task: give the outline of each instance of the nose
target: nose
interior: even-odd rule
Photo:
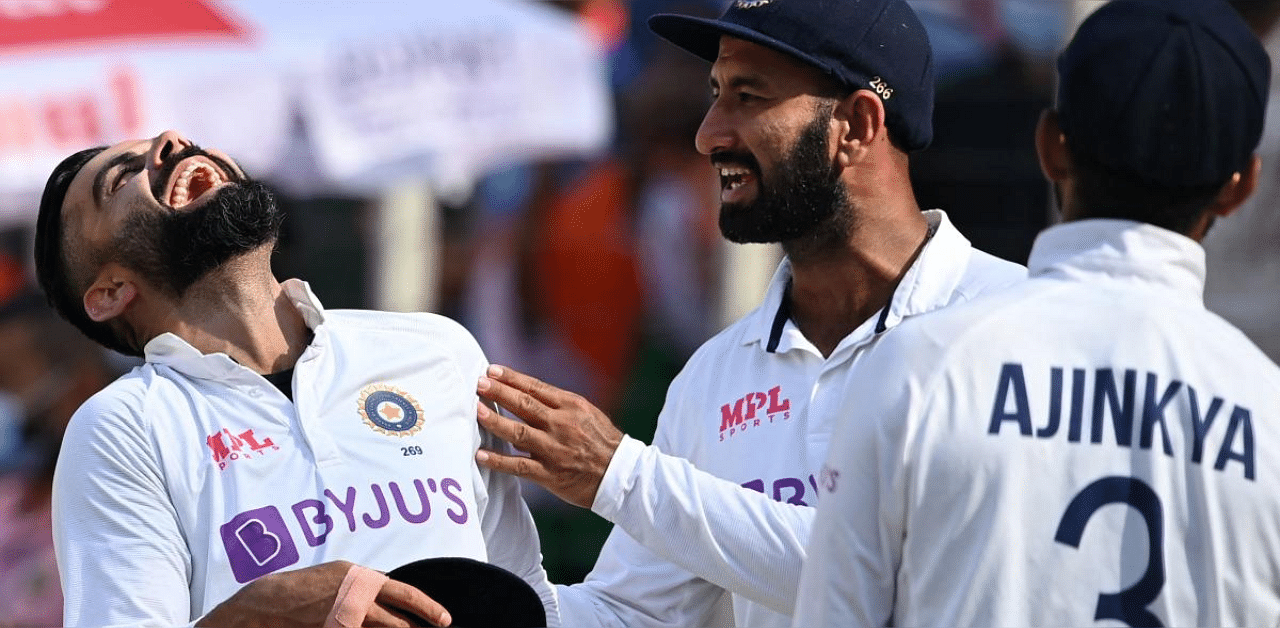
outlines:
[[[701,153],[707,155],[729,148],[733,145],[734,137],[727,122],[726,118],[717,102],[713,102],[704,117],[695,137],[695,147]]]
[[[148,157],[149,164],[156,168],[161,168],[166,160],[172,153],[180,151],[193,143],[181,136],[176,130],[166,130],[152,140],[152,144]]]

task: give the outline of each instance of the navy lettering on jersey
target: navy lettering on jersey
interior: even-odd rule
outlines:
[[[1029,389],[1024,365],[1017,363],[1004,363],[996,375],[996,387],[987,433],[999,437],[1002,431],[1024,437],[1047,439],[1059,436],[1065,405],[1067,417],[1066,442],[1081,444],[1087,411],[1089,431],[1088,442],[1092,444],[1111,442],[1120,447],[1141,449],[1154,450],[1159,432],[1159,451],[1172,458],[1175,454],[1168,423],[1180,421],[1187,425],[1191,441],[1183,453],[1192,463],[1203,464],[1206,449],[1210,450],[1215,470],[1224,472],[1238,468],[1245,479],[1255,480],[1256,450],[1250,409],[1214,396],[1207,404],[1192,385],[1178,380],[1163,380],[1158,373],[1106,367],[1093,370],[1071,369],[1070,385],[1066,380],[1067,368],[1055,366],[1048,369],[1048,391]],[[1033,414],[1047,409],[1044,425],[1034,428]],[[1046,392],[1048,397],[1046,406],[1032,405],[1033,397],[1038,402]],[[1228,416],[1222,421],[1216,420],[1219,415]]]
[[[1021,364],[1005,363],[1001,369],[995,402],[992,412],[989,433],[998,434],[1001,425],[1006,421],[1016,422],[1021,434],[1025,436],[1031,435],[1031,417],[1023,368]]]
[[[1166,455],[1172,456],[1172,447],[1164,415],[1165,409],[1174,398],[1183,384],[1179,381],[1175,380],[1168,385],[1157,401],[1156,394],[1158,377],[1152,373],[1147,373],[1139,447],[1150,450],[1155,426],[1159,425],[1161,431],[1163,450]]]
[[[1112,420],[1116,442],[1120,446],[1129,447],[1131,442],[1133,419],[1133,411],[1137,372],[1131,369],[1124,371],[1123,400],[1117,390],[1113,370],[1109,368],[1097,369],[1093,405],[1091,443],[1101,443],[1103,435],[1104,410],[1109,409]]]
[[[1222,471],[1229,460],[1236,460],[1244,466],[1245,477],[1254,480],[1254,442],[1250,410],[1236,406],[1232,413],[1226,435],[1214,466],[1215,470]],[[1243,446],[1237,451],[1231,447],[1236,440],[1238,434]]]

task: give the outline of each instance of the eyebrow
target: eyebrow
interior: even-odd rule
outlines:
[[[763,89],[767,87],[767,83],[762,77],[753,74],[751,75],[735,75],[728,80],[728,89],[745,88]],[[715,89],[721,88],[717,80],[713,77],[709,79],[710,88]]]
[[[132,160],[143,157],[145,153],[124,152],[114,157],[105,164],[96,174],[93,181],[93,194],[96,204],[101,206],[103,202],[105,193],[105,184],[108,173],[117,167]]]

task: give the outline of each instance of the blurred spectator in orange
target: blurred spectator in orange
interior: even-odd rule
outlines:
[[[607,158],[588,165],[583,173],[564,182],[564,187],[545,205],[532,212],[529,232],[542,244],[532,255],[536,296],[550,325],[562,336],[585,363],[591,378],[587,389],[599,396],[601,407],[615,408],[637,344],[641,307],[641,296],[635,261],[631,224],[634,189],[631,173],[617,159]]]
[[[58,317],[26,283],[20,266],[9,256],[0,254],[0,361],[0,394],[9,400],[7,417],[17,441],[0,462],[0,626],[62,626],[62,599],[52,540],[50,500],[54,467],[65,427],[76,407],[107,383],[112,375],[100,349]]]

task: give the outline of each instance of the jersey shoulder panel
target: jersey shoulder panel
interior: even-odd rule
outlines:
[[[414,312],[404,313],[347,309],[326,311],[327,322],[340,332],[350,330],[370,336],[369,340],[382,346],[392,347],[414,338],[443,352],[452,352],[462,364],[469,364],[485,361],[484,352],[472,333],[457,321],[441,315],[427,312]]]
[[[968,301],[977,296],[991,291],[1003,289],[1026,280],[1029,273],[1025,267],[971,247],[968,262],[959,283],[956,288],[952,303]]]

